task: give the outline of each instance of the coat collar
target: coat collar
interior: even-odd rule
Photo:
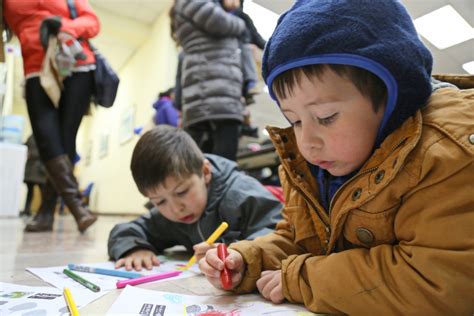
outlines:
[[[282,166],[286,173],[288,180],[304,195],[306,200],[312,203],[318,216],[326,227],[325,231],[315,227],[320,239],[328,242],[327,253],[331,252],[342,230],[343,224],[348,211],[361,205],[374,198],[381,190],[387,186],[400,170],[409,154],[418,143],[421,136],[422,126],[422,116],[419,110],[415,115],[406,120],[403,125],[388,136],[354,177],[347,181],[336,193],[334,197],[335,204],[331,206],[331,216],[329,217],[315,196],[319,195],[317,184],[309,169],[307,162],[297,148],[295,135],[291,127],[286,128],[266,127],[280,157]],[[361,194],[355,199],[353,198],[355,194]]]

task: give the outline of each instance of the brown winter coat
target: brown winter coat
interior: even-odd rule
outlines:
[[[319,312],[373,315],[473,315],[474,308],[474,90],[459,90],[452,88],[443,88],[433,93],[428,105],[389,136],[355,176],[339,189],[331,203],[329,217],[313,194],[319,191],[305,160],[298,152],[292,129],[268,128],[281,158],[280,176],[285,195],[284,219],[279,223],[275,232],[251,242],[245,241],[231,245],[244,256],[247,267],[244,278],[237,291],[242,292],[252,291],[262,271],[281,269],[284,296],[291,302],[302,303],[311,311]]]

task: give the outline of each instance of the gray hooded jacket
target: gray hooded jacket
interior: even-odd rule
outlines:
[[[208,190],[208,204],[200,219],[196,223],[188,224],[172,222],[161,215],[158,209],[153,209],[147,214],[142,216],[131,222],[116,225],[111,232],[108,241],[108,252],[111,259],[116,260],[132,249],[148,249],[156,253],[160,252],[165,249],[177,245],[184,245],[188,251],[192,251],[192,246],[206,240],[224,220],[230,225],[218,241],[228,243],[244,239],[251,240],[258,236],[264,235],[272,231],[278,221],[282,218],[280,213],[282,205],[274,196],[255,179],[237,170],[237,166],[234,162],[218,156],[207,154],[205,156],[212,164],[212,178]]]

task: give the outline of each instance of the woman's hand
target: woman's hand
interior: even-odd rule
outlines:
[[[159,266],[160,262],[155,253],[149,250],[141,249],[130,252],[124,257],[115,262],[115,267],[116,269],[124,266],[127,271],[134,269],[137,271],[141,271],[143,266],[148,270],[150,270],[155,266]]]
[[[281,270],[276,270],[272,271],[263,271],[260,278],[256,284],[259,291],[264,298],[276,304],[282,303],[284,300],[281,278]]]
[[[242,255],[238,252],[232,249],[228,249],[228,255],[224,262],[219,258],[217,254],[217,249],[213,248],[208,251],[207,252],[204,258],[199,261],[199,267],[201,271],[206,277],[208,280],[214,287],[222,289],[222,286],[220,278],[221,272],[224,268],[224,264],[231,273],[232,281],[232,289],[238,286],[242,280],[244,270],[245,266]]]

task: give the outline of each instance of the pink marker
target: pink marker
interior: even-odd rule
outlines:
[[[123,288],[127,285],[134,285],[155,281],[160,280],[177,276],[183,272],[181,271],[174,271],[170,272],[167,272],[158,274],[150,275],[145,276],[137,278],[127,280],[117,281],[116,285],[117,289]]]

